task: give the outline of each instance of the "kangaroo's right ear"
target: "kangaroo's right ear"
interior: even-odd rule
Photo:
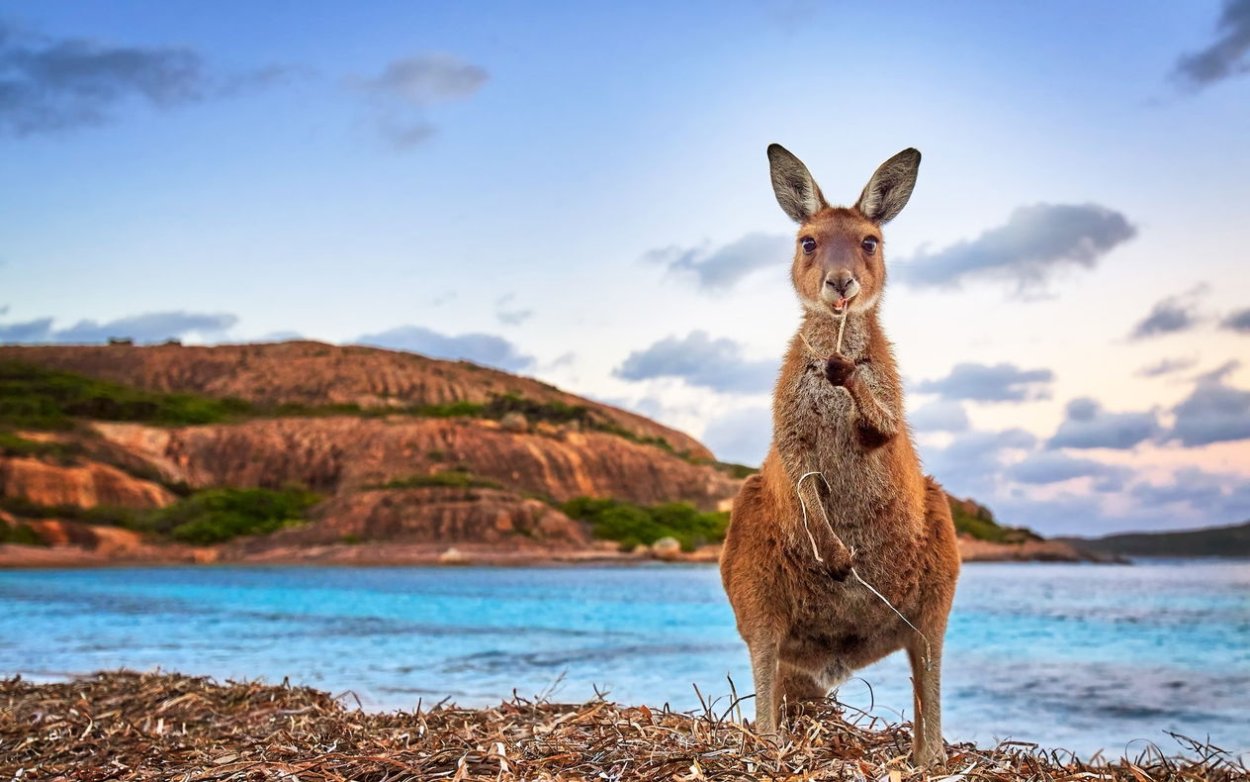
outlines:
[[[795,156],[779,144],[773,143],[768,148],[772,183],[777,200],[783,211],[799,224],[804,222],[827,205],[817,185],[805,165]]]

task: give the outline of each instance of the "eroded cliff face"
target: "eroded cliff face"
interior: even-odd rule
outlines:
[[[110,465],[84,459],[82,464],[64,465],[50,463],[34,458],[0,458],[0,498],[15,498],[36,505],[48,507],[66,506],[85,509],[107,506],[141,509],[164,507],[174,501],[174,494],[157,483],[135,477]]]
[[[227,425],[157,428],[133,424],[95,423],[94,428],[107,441],[145,459],[171,482],[184,482],[194,488],[224,486],[277,488],[294,482],[324,493],[349,493],[393,481],[458,468],[521,492],[561,501],[579,496],[614,497],[642,504],[684,500],[704,509],[713,509],[736,492],[738,481],[707,465],[695,464],[662,450],[603,433],[553,429],[549,434],[506,431],[493,421],[457,419],[423,419],[401,416],[390,419],[347,417],[266,419]]]
[[[95,452],[152,478],[147,480],[81,454],[73,465],[57,465],[34,458],[0,458],[0,497],[19,498],[37,506],[83,508],[114,506],[138,509],[165,507],[178,498],[166,487],[182,485],[189,489],[305,486],[326,496],[306,525],[195,552],[184,546],[169,549],[175,561],[235,560],[434,561],[448,546],[496,548],[476,559],[495,559],[503,551],[540,557],[593,549],[595,544],[584,524],[568,518],[551,504],[581,496],[614,497],[643,505],[682,500],[706,510],[726,506],[741,483],[709,465],[693,463],[664,450],[603,433],[549,426],[530,431],[508,431],[495,421],[460,419],[336,417],[260,419],[231,424],[172,427],[103,422],[86,423],[78,436]],[[154,554],[136,533],[71,522],[42,519],[32,527],[46,543],[91,552],[93,558],[146,561]],[[469,476],[474,486],[403,486],[448,473]]]
[[[325,497],[304,525],[212,547],[167,546],[174,561],[232,560],[277,561],[297,560],[422,562],[439,560],[449,547],[475,552],[475,560],[507,561],[510,556],[570,558],[608,553],[583,524],[564,515],[555,505],[579,496],[609,497],[644,505],[684,500],[703,510],[727,509],[741,482],[710,463],[711,454],[693,438],[633,414],[567,394],[540,382],[471,365],[382,350],[295,342],[205,348],[176,346],[0,347],[0,361],[14,360],[148,390],[238,398],[258,404],[225,423],[172,426],[80,420],[69,431],[15,432],[27,451],[0,451],[0,498],[52,549],[73,553],[67,564],[104,559],[145,561],[160,556],[157,542],[131,531],[86,523],[87,514],[69,512],[105,506],[141,510],[166,507],[190,490],[303,486]],[[548,406],[551,420],[529,420],[512,412],[498,420],[460,412],[446,418],[415,414],[418,406],[465,402],[486,406],[504,394]],[[437,485],[445,475],[460,476],[467,485]],[[556,414],[571,408],[584,409],[572,423]],[[332,405],[354,405],[357,409],[329,414]],[[301,404],[299,417],[279,404]]]
[[[335,346],[308,341],[204,347],[162,346],[0,346],[0,360],[10,359],[87,375],[149,390],[198,393],[216,397],[233,397],[259,403],[316,405],[354,404],[366,409],[460,402],[486,403],[500,395],[515,394],[537,402],[582,406],[638,438],[661,438],[677,452],[701,459],[712,459],[712,454],[694,438],[633,413],[572,395],[540,381],[471,364],[433,359],[415,354],[355,346]]]
[[[317,508],[315,523],[280,531],[262,539],[245,540],[226,548],[226,557],[243,557],[274,548],[395,541],[441,546],[472,544],[498,545],[515,542],[553,548],[579,548],[592,543],[584,527],[549,505],[505,490],[478,488],[424,487],[415,489],[362,491],[338,495]]]

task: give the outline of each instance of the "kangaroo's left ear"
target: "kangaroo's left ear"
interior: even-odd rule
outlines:
[[[862,192],[856,207],[865,217],[878,224],[883,224],[893,219],[907,204],[915,184],[921,157],[920,152],[913,148],[908,148],[890,158],[877,169]]]

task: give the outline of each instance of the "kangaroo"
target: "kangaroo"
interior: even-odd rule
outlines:
[[[830,207],[803,162],[778,144],[768,147],[774,193],[783,211],[800,225],[790,277],[804,310],[799,327],[788,347],[773,395],[773,440],[760,472],[746,479],[734,503],[721,561],[722,580],[751,659],[755,689],[757,731],[776,732],[785,712],[805,701],[822,699],[852,672],[902,648],[907,651],[913,674],[915,721],[913,759],[921,767],[946,760],[940,720],[940,668],[943,639],[960,566],[955,531],[945,493],[932,477],[924,476],[905,420],[901,378],[877,313],[886,278],[881,227],[903,210],[913,190],[921,157],[915,148],[902,151],[877,168],[853,208]]]

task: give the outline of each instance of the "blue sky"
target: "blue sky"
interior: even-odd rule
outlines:
[[[778,140],[805,160],[831,200],[851,202],[877,163],[909,145],[925,154],[912,202],[886,232],[891,280],[882,315],[897,348],[924,462],[953,491],[987,501],[1005,521],[1057,532],[1193,526],[1250,518],[1250,226],[1249,2],[848,4],[815,1],[657,4],[165,2],[0,3],[0,341],[98,341],[115,334],[208,343],[302,336],[341,343],[361,341],[493,364],[646,413],[702,437],[724,458],[757,463],[768,441],[768,388],[799,313],[786,276],[793,229],[770,193],[764,147]]]

